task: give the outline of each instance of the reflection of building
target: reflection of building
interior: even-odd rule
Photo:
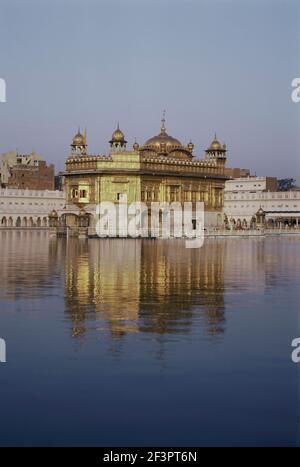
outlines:
[[[37,190],[0,189],[0,228],[13,228],[48,227],[48,213],[54,209],[62,209],[65,203],[64,193],[59,191]]]
[[[145,303],[140,311],[141,327],[144,331],[152,331],[160,333],[184,332],[193,323],[193,319],[197,317],[203,321],[205,333],[212,335],[223,332],[224,312],[224,258],[226,247],[224,243],[206,241],[203,247],[199,249],[186,249],[184,243],[179,240],[168,242],[159,240],[152,242],[144,242],[142,246],[141,279],[141,300]]]
[[[176,243],[159,240],[137,240],[131,239],[79,241],[70,238],[67,244],[65,277],[66,293],[66,308],[73,322],[73,336],[82,335],[86,330],[86,321],[91,318],[91,312],[99,322],[99,328],[108,323],[112,336],[120,336],[127,332],[184,333],[189,331],[194,319],[198,318],[203,321],[204,332],[213,335],[223,331],[224,314],[223,283],[224,256],[226,247],[225,243],[208,241],[204,247],[196,250],[186,249],[184,242],[174,239]]]
[[[36,190],[54,190],[54,165],[47,166],[45,161],[37,154],[33,152],[30,154],[20,154],[16,151],[11,151],[0,156],[0,169],[1,181],[0,185],[3,187],[12,188],[16,188]]]
[[[0,294],[3,307],[5,307],[4,300],[10,300],[14,301],[19,298],[25,298],[32,299],[40,296],[42,290],[48,290],[50,285],[52,284],[62,261],[63,248],[63,244],[58,242],[49,244],[48,233],[44,231],[36,231],[16,230],[9,232],[3,229],[0,233],[0,256],[1,260],[0,277]]]
[[[143,201],[149,208],[151,202],[192,202],[194,208],[197,201],[204,201],[205,211],[205,221],[207,225],[215,225],[222,222],[222,216],[224,184],[227,177],[225,173],[226,153],[226,145],[221,145],[216,136],[206,151],[203,159],[198,159],[193,156],[194,145],[191,141],[185,146],[179,140],[167,134],[164,117],[159,134],[147,140],[142,147],[135,141],[132,150],[126,150],[127,142],[123,133],[119,127],[113,132],[110,142],[109,155],[89,155],[87,149],[86,134],[82,135],[79,130],[74,137],[71,146],[71,153],[66,163],[66,171],[64,171],[67,209],[58,213],[60,218],[60,227],[66,225],[69,229],[69,234],[78,235],[78,227],[83,227],[78,213],[95,214],[96,206],[103,201],[109,201],[117,204],[126,198],[128,203]],[[89,224],[89,233],[93,232],[94,225],[91,216],[86,216]]]
[[[126,331],[135,332],[137,328],[137,321],[139,313],[140,281],[140,244],[134,240],[123,240],[116,241],[112,240],[102,241],[80,241],[70,238],[66,246],[66,266],[65,277],[67,309],[70,313],[73,321],[73,335],[79,335],[85,332],[85,322],[89,312],[96,313],[95,318],[109,323],[112,334],[116,336],[121,335]]]
[[[252,227],[258,224],[262,224],[268,227],[282,227],[285,225],[298,226],[300,219],[300,191],[276,192],[277,182],[276,178],[270,177],[250,177],[226,181],[225,186],[225,193],[224,212],[227,217],[229,225],[233,223],[238,226],[246,228]]]
[[[248,289],[254,294],[264,293],[269,275],[270,262],[271,254],[268,255],[268,248],[264,239],[260,238],[244,239],[226,238],[226,242],[227,246],[224,261],[224,287],[228,293],[236,289],[238,283],[240,288],[245,294]]]
[[[3,300],[14,301],[18,298],[34,299],[45,295],[49,300],[47,313],[55,317],[76,338],[81,336],[91,342],[91,335],[98,335],[105,344],[118,349],[133,332],[131,343],[139,339],[153,340],[160,345],[170,341],[176,342],[177,334],[192,339],[210,338],[212,342],[226,331],[231,319],[237,324],[241,320],[233,310],[243,313],[245,306],[251,313],[259,295],[265,293],[265,289],[280,282],[284,274],[293,272],[298,268],[299,258],[294,253],[293,243],[298,242],[297,238],[239,239],[206,239],[203,248],[188,250],[182,240],[165,241],[161,240],[107,239],[95,240],[49,239],[46,231],[16,231],[12,232],[0,231],[0,293]],[[40,311],[40,299],[34,304],[29,301],[29,307],[34,306]]]

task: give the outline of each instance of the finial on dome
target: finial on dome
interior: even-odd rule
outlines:
[[[165,123],[165,117],[166,111],[164,108],[163,112],[163,116],[161,120],[162,125],[161,128],[161,133],[165,133],[166,132]]]

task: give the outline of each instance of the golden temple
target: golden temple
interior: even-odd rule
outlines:
[[[135,141],[131,150],[127,148],[127,141],[118,124],[109,142],[109,151],[107,155],[92,155],[88,154],[86,132],[82,135],[79,129],[71,144],[71,152],[66,162],[66,169],[63,173],[66,193],[66,208],[60,212],[53,212],[50,217],[52,227],[58,227],[61,235],[69,228],[69,235],[80,236],[91,235],[95,233],[94,219],[97,205],[102,202],[111,202],[117,204],[125,197],[128,203],[142,202],[149,206],[153,202],[168,203],[177,202],[181,203],[191,202],[193,206],[198,202],[203,202],[205,211],[205,224],[210,227],[221,225],[223,220],[222,213],[224,201],[224,186],[227,179],[225,168],[227,149],[225,144],[221,145],[216,136],[206,150],[202,159],[193,155],[194,146],[191,140],[185,147],[178,139],[168,135],[165,124],[165,116],[163,116],[159,134],[149,139],[141,146]]]

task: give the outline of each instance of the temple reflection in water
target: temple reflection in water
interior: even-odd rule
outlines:
[[[0,292],[2,299],[17,306],[19,300],[32,300],[40,296],[54,299],[62,288],[64,304],[55,310],[59,317],[63,316],[72,337],[83,340],[92,333],[121,341],[122,336],[134,333],[146,333],[163,342],[168,336],[191,333],[214,338],[223,334],[230,319],[231,309],[227,304],[238,291],[243,298],[236,304],[241,311],[253,296],[263,295],[267,287],[276,285],[287,267],[293,271],[297,266],[297,256],[290,254],[296,239],[289,239],[283,242],[278,239],[254,239],[250,241],[245,239],[207,240],[201,249],[186,249],[184,240],[116,239],[50,239],[46,232],[1,232],[0,253],[1,258],[0,281]],[[284,261],[278,258],[277,250],[280,245]]]
[[[95,319],[107,323],[113,337],[119,337],[128,332],[177,333],[189,332],[194,319],[202,319],[206,333],[212,335],[223,332],[224,322],[224,262],[225,244],[218,242],[210,243],[208,248],[194,250],[186,249],[184,241],[142,240],[127,239],[83,240],[69,239],[66,245],[66,269],[65,274],[66,296],[66,310],[73,323],[73,336],[82,335],[85,331],[85,320],[91,318],[90,313],[95,313]]]

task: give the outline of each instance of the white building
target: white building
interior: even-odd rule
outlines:
[[[277,191],[277,178],[273,177],[262,177],[250,176],[248,177],[244,177],[232,179],[227,181],[225,185],[225,192],[234,192],[232,193],[246,192],[273,191],[273,192]]]
[[[296,226],[300,225],[300,191],[279,192],[277,191],[266,191],[270,185],[270,182],[272,187],[272,179],[267,177],[250,177],[225,181],[224,206],[224,214],[226,215],[229,225],[236,225],[248,228],[257,221],[257,214],[259,210],[263,215],[266,225],[270,227],[281,227],[285,225]]]
[[[48,227],[48,215],[53,210],[63,209],[65,202],[65,193],[61,191],[14,189],[0,189],[0,228],[16,227],[20,228],[39,227]]]

